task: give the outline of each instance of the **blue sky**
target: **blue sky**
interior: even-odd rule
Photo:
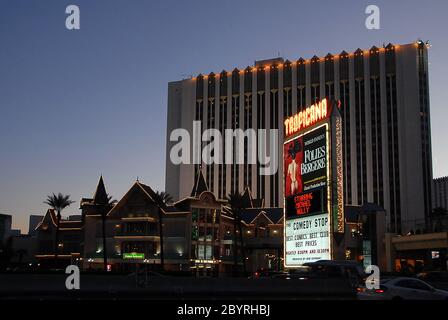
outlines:
[[[252,65],[254,60],[281,56],[292,59],[369,47],[386,43],[409,43],[421,38],[434,44],[430,51],[430,82],[434,176],[448,175],[448,153],[445,145],[448,92],[445,88],[448,66],[446,62],[448,49],[446,17],[448,2],[443,0],[417,1],[289,1],[237,0],[130,1],[0,0],[0,213],[14,214],[13,226],[27,230],[29,214],[43,214],[47,207],[42,202],[47,194],[60,191],[71,195],[74,200],[93,195],[100,173],[103,174],[108,192],[120,199],[136,178],[158,190],[164,189],[167,82],[193,75]],[[65,28],[65,7],[76,3],[81,9],[81,30],[71,32]],[[381,30],[367,30],[364,25],[365,17],[364,10],[368,4],[377,4],[381,10]],[[65,214],[79,214],[77,203],[66,210]]]

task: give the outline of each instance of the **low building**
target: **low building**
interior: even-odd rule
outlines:
[[[391,271],[411,274],[429,270],[441,270],[446,271],[448,268],[448,231],[440,232],[431,232],[411,233],[404,235],[386,234],[385,241],[387,250],[385,255],[388,259],[387,271]]]
[[[191,272],[198,276],[215,276],[231,273],[234,263],[232,247],[233,223],[232,218],[227,215],[223,214],[223,207],[227,201],[218,199],[208,190],[202,172],[198,172],[194,182],[194,186],[190,196],[170,205],[162,202],[152,188],[138,181],[134,183],[128,191],[107,214],[106,223],[106,236],[108,264],[113,271],[134,271],[138,266],[143,265],[153,269],[160,269],[163,262],[164,270],[171,271]],[[101,228],[102,220],[95,205],[94,199],[83,199],[81,206],[84,219],[83,264],[85,269],[103,268],[103,242]],[[96,195],[100,191],[106,188],[100,186],[97,190]],[[239,261],[237,265],[241,266],[243,262]]]
[[[128,191],[106,215],[105,223],[106,237],[106,252],[111,269],[115,271],[133,271],[137,264],[146,264],[155,267],[161,265],[160,234],[159,218],[163,215],[165,248],[164,256],[167,269],[182,269],[182,264],[187,266],[188,262],[182,253],[186,251],[184,238],[186,231],[176,227],[174,222],[180,218],[181,226],[185,225],[183,213],[168,206],[158,204],[155,192],[148,186],[136,181]],[[103,222],[94,201],[84,201],[81,206],[83,211],[84,223],[83,260],[83,266],[87,269],[103,269],[104,260],[102,226]]]
[[[10,235],[12,222],[12,215],[0,214],[0,244],[5,241],[8,236]]]
[[[345,231],[343,240],[345,248],[345,259],[362,263],[364,267],[371,265],[376,265],[382,270],[386,270],[387,261],[385,255],[385,251],[386,247],[384,241],[386,230],[386,213],[384,209],[373,203],[367,203],[362,206],[345,206]]]
[[[21,235],[11,236],[11,244],[13,255],[10,261],[13,265],[21,266],[26,265],[28,269],[28,267],[35,267],[37,263],[36,257],[37,251],[37,238],[30,235]]]
[[[62,267],[67,265],[76,263],[81,256],[80,248],[81,238],[82,222],[78,220],[61,219],[59,226],[59,232],[57,244],[56,243],[57,217],[54,209],[48,209],[44,217],[36,228],[37,247],[35,256],[38,262],[43,268],[48,267]]]
[[[244,243],[246,259],[246,268],[248,272],[255,272],[261,269],[268,270],[279,270],[283,269],[283,208],[264,208],[264,199],[253,199],[251,189],[246,186],[243,196],[243,207],[242,218],[244,234]]]
[[[197,276],[216,276],[229,275],[243,270],[243,251],[239,245],[235,246],[234,237],[239,234],[239,229],[234,232],[235,224],[231,211],[226,200],[217,198],[208,188],[202,170],[198,170],[189,196],[172,204],[163,203],[156,192],[149,186],[137,180],[126,193],[105,215],[105,238],[108,270],[126,272],[133,271],[142,265],[152,269],[160,269],[163,263],[163,270],[193,273]],[[243,198],[242,225],[247,271],[253,271],[260,268],[279,269],[281,264],[283,235],[282,220],[282,208],[262,208],[263,200],[252,199],[249,188]],[[103,211],[100,199],[108,198],[102,177],[93,198],[82,198],[80,207],[82,212],[82,240],[79,247],[82,254],[80,260],[84,269],[104,269]]]

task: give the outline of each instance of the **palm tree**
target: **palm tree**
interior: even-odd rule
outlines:
[[[234,228],[233,232],[234,242],[234,269],[237,270],[238,261],[237,252],[238,254],[237,233],[237,228],[239,233],[239,244],[243,262],[243,272],[246,273],[246,265],[245,250],[243,241],[242,220],[241,214],[244,208],[243,193],[235,192],[231,192],[227,197],[228,207],[233,216],[234,220]]]
[[[107,243],[106,238],[107,240],[106,231],[106,224],[107,214],[110,210],[117,202],[117,200],[114,200],[112,196],[108,195],[107,194],[107,199],[105,203],[99,203],[101,210],[100,208],[100,213],[102,221],[102,231],[103,253],[103,259],[104,271],[107,271],[107,264],[108,266],[107,257]]]
[[[54,194],[47,196],[47,198],[44,202],[44,204],[47,204],[55,210],[57,211],[57,218],[55,238],[54,253],[54,260],[56,263],[57,259],[58,251],[59,233],[59,229],[61,217],[61,211],[76,201],[70,201],[70,196],[68,195],[63,195],[62,193],[58,193],[58,195]]]
[[[156,194],[159,199],[161,199],[163,204],[168,205],[172,203],[173,199],[171,195],[170,194],[163,191],[159,192],[160,191],[156,191]]]
[[[159,227],[160,249],[160,253],[161,269],[164,270],[164,251],[163,230],[163,221],[162,207],[166,207],[166,205],[172,202],[172,197],[168,193],[161,191],[163,192],[156,191],[155,194],[155,199],[154,199],[158,207],[158,219]]]

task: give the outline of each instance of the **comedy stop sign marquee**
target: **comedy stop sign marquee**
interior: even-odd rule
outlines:
[[[325,99],[312,105],[293,116],[286,119],[284,123],[285,139],[283,150],[284,172],[284,219],[285,223],[284,254],[286,267],[293,267],[319,260],[337,259],[342,257],[342,242],[344,230],[342,152],[342,124],[340,114],[337,106]]]

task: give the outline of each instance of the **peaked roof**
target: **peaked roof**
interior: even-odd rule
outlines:
[[[246,187],[243,194],[242,199],[242,206],[245,208],[251,208],[253,207],[252,196],[249,187]]]
[[[243,197],[242,196],[243,206],[245,208],[260,208],[264,207],[264,199],[253,198],[251,190],[249,186],[246,186],[244,190]]]
[[[158,194],[149,186],[138,181],[136,183],[142,188],[147,195],[149,195],[150,199],[156,204],[161,207],[162,210],[167,211],[167,205],[162,201],[161,200]]]
[[[242,213],[241,217],[243,221],[247,224],[250,224],[254,222],[256,218],[262,215],[264,216],[274,224],[279,224],[283,216],[283,209],[281,208],[248,208],[250,209],[245,209]]]
[[[48,209],[46,213],[43,217],[42,219],[35,228],[34,230],[37,230],[41,229],[46,223],[47,226],[51,225],[54,227],[58,226],[57,225],[57,221],[56,212],[54,209]],[[73,230],[77,229],[81,230],[82,224],[81,220],[72,220],[62,219],[59,226],[61,231],[68,230]]]
[[[102,175],[101,175],[96,189],[95,193],[93,197],[93,202],[96,204],[107,204],[108,202],[108,196],[105,187]]]
[[[138,181],[135,181],[134,183],[122,198],[118,202],[107,214],[109,216],[113,214],[118,210],[128,201],[131,194],[134,191],[140,192],[156,206],[157,206],[165,213],[182,213],[184,212],[171,205],[169,206],[162,202],[160,202],[160,199],[156,192],[149,186]]]
[[[202,172],[202,167],[200,167],[197,171],[195,177],[194,185],[190,196],[193,197],[199,197],[202,192],[207,191],[208,191],[208,187]]]

